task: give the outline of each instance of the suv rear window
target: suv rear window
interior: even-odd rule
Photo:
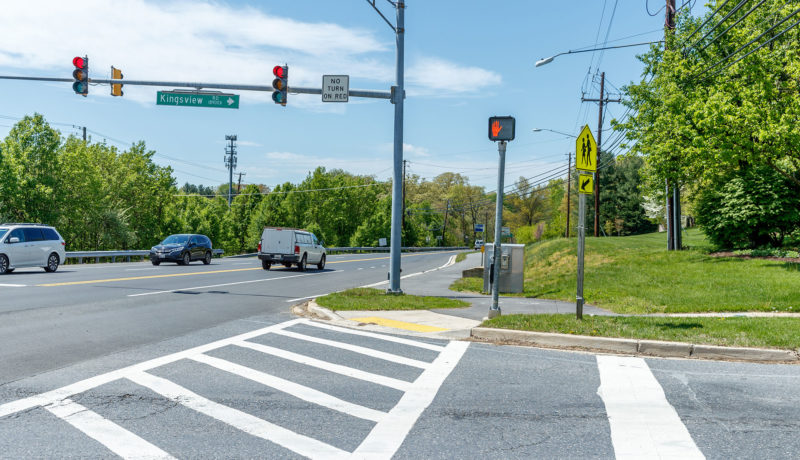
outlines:
[[[45,239],[48,240],[60,240],[60,238],[58,234],[54,229],[50,228],[42,228],[41,230]]]
[[[31,242],[45,240],[42,234],[41,229],[37,228],[25,228],[23,229],[25,236],[25,241]]]

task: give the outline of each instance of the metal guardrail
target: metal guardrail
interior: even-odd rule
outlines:
[[[387,247],[331,247],[325,249],[329,252],[389,252],[391,248]],[[439,251],[460,250],[473,249],[469,247],[464,246],[462,247],[401,247],[401,251],[406,252],[430,252]]]
[[[130,262],[132,257],[141,257],[143,261],[149,256],[150,250],[127,250],[125,251],[67,251],[65,255],[65,259],[77,259],[78,264],[83,263],[83,259],[95,259],[95,263],[100,263],[102,259],[110,260],[111,263],[116,262],[116,258],[124,258],[125,262]],[[215,256],[220,256],[225,253],[223,249],[212,249],[212,254]]]

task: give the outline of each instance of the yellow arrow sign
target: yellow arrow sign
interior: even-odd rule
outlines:
[[[585,125],[581,131],[576,141],[576,169],[586,171],[595,172],[597,163],[597,144],[587,124]]]
[[[582,172],[579,176],[579,180],[578,184],[579,188],[579,193],[584,194],[593,194],[594,187],[593,184],[593,174],[582,174]]]

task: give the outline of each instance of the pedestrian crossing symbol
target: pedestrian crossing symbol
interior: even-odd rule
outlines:
[[[584,194],[593,194],[594,187],[593,182],[593,174],[579,174],[579,179],[578,183],[579,189],[579,193]]]
[[[587,124],[585,125],[581,131],[576,141],[576,169],[586,171],[596,172],[597,156],[597,144]]]

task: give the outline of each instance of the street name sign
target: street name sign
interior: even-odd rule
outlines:
[[[349,98],[349,75],[323,75],[322,80],[322,102],[348,102]]]
[[[585,125],[576,140],[576,169],[586,171],[595,172],[597,164],[597,144],[587,124]]]
[[[504,236],[509,236],[511,235],[510,228],[508,227],[502,227],[501,230],[501,235]]]
[[[480,223],[476,223],[478,224],[474,224],[474,231],[477,232],[483,232],[484,230],[484,224]]]
[[[157,91],[157,105],[165,105],[195,107],[220,108],[224,108],[239,109],[239,95],[234,94],[172,91]]]
[[[589,194],[589,195],[593,194],[594,187],[593,184],[593,174],[584,174],[579,174],[579,179],[578,183],[579,187],[579,193],[584,194]]]
[[[495,116],[489,118],[489,129],[488,133],[490,141],[509,141],[514,140],[515,134],[515,118],[511,116]]]

